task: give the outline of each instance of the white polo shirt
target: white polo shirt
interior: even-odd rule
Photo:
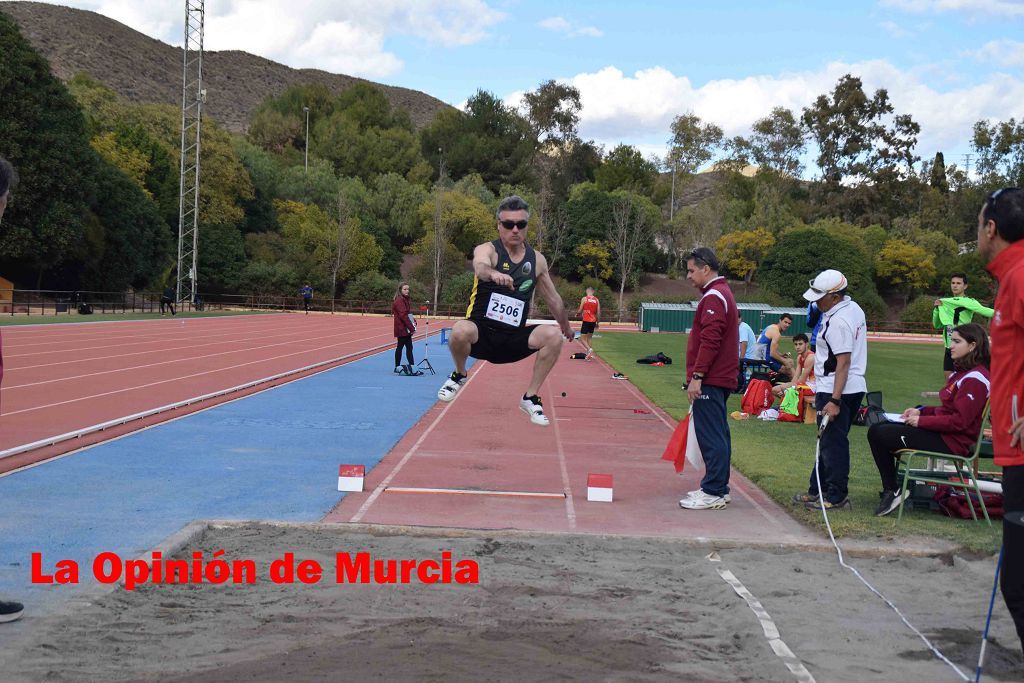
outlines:
[[[828,311],[823,314],[820,331],[816,341],[815,368],[816,383],[815,390],[819,393],[833,393],[835,381],[836,355],[850,353],[850,366],[843,394],[866,392],[865,374],[867,365],[866,322],[864,311],[847,295]]]

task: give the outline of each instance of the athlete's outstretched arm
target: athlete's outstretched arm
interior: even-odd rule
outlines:
[[[537,251],[537,288],[540,292],[559,325],[563,335],[571,341],[574,336],[564,304],[551,279],[545,257]]]
[[[473,263],[474,273],[479,281],[491,281],[496,285],[509,287],[514,290],[514,281],[512,277],[506,274],[498,272],[495,267],[497,260],[497,253],[491,243],[487,242],[479,245],[474,249]]]

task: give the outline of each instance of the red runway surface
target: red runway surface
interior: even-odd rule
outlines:
[[[496,529],[500,528],[720,539],[788,543],[817,542],[817,537],[795,521],[734,470],[732,474],[732,502],[727,511],[684,511],[677,501],[699,485],[700,473],[688,470],[680,478],[660,456],[675,424],[629,383],[610,379],[613,370],[601,362],[568,361],[565,357],[577,348],[569,344],[541,392],[552,425],[546,428],[533,425],[517,405],[533,366],[533,359],[508,366],[477,362],[455,402],[436,404],[367,476],[363,493],[348,494],[324,521]],[[613,474],[614,503],[587,502],[587,473]]]
[[[4,374],[0,392],[0,452],[5,450],[226,389],[343,356],[361,357],[376,348],[394,345],[391,317],[379,317],[278,314],[270,315],[153,320],[3,328]],[[198,406],[183,408],[89,437],[0,459],[1,472],[211,405],[208,401]],[[242,394],[236,393],[219,400],[232,400]]]

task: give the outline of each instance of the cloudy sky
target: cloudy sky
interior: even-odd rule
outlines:
[[[910,113],[922,126],[917,153],[926,159],[943,150],[948,163],[963,164],[975,120],[1024,118],[1024,0],[847,0],[835,3],[770,0],[613,2],[600,0],[207,0],[206,47],[212,50],[241,49],[296,67],[314,67],[421,90],[457,106],[481,88],[511,101],[549,78],[573,83],[583,98],[581,133],[607,146],[626,141],[649,154],[663,154],[673,117],[688,110],[723,127],[727,135],[745,134],[752,122],[780,104],[798,111],[848,72],[861,77],[868,88],[887,88],[898,113]],[[59,0],[61,4],[97,11],[158,39],[180,45],[184,3],[180,0]]]

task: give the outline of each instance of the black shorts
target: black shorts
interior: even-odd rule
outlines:
[[[529,348],[528,340],[532,330],[537,326],[533,325],[516,328],[501,329],[480,321],[469,319],[476,325],[478,332],[478,341],[471,346],[470,355],[474,358],[487,361],[496,364],[504,364],[517,362],[535,353],[538,350]]]
[[[593,334],[597,326],[597,322],[589,322],[583,321],[581,327],[581,334]]]
[[[955,371],[953,360],[951,356],[951,348],[946,348],[944,353],[943,368],[944,371],[953,372]]]

